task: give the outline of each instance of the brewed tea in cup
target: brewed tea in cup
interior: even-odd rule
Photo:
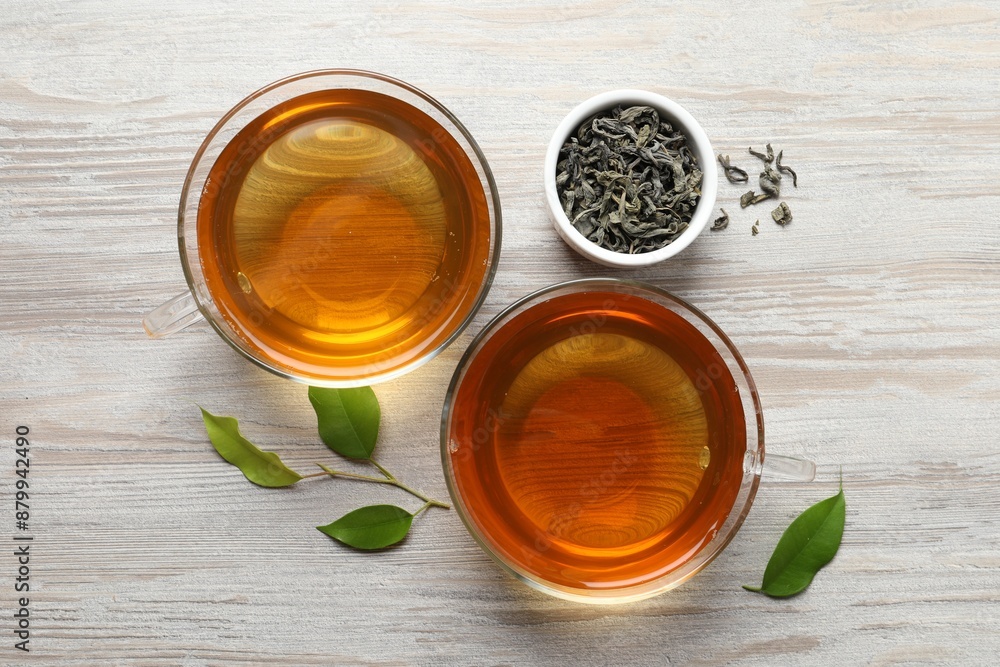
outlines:
[[[493,181],[481,152],[459,122],[432,98],[402,82],[366,72],[326,71],[302,74],[268,86],[237,105],[213,130],[194,159],[182,196],[179,229],[182,261],[192,294],[147,317],[147,330],[160,335],[199,311],[235,347],[257,363],[278,374],[314,384],[332,386],[369,384],[404,373],[435,355],[465,327],[486,296],[499,254],[500,214]]]
[[[677,585],[706,565],[732,538],[753,502],[763,458],[763,423],[756,388],[740,355],[718,327],[692,306],[654,287],[610,278],[566,282],[531,295],[502,312],[475,340],[457,370],[449,390],[442,422],[442,457],[452,498],[467,527],[483,548],[514,575],[548,593],[584,602],[619,602],[651,596]],[[812,478],[814,465],[793,460],[787,470],[796,476]]]

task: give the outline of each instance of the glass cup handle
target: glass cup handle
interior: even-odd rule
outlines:
[[[815,480],[816,468],[815,462],[791,457],[772,454],[765,454],[764,459],[756,464],[754,472],[763,477],[770,477],[776,479],[807,482]]]
[[[147,314],[143,319],[143,325],[148,337],[156,339],[165,337],[202,320],[203,316],[194,298],[190,292],[186,292],[171,299]]]

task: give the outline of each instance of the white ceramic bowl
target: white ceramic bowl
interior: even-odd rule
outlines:
[[[581,255],[606,266],[632,268],[647,266],[676,255],[689,245],[707,225],[715,205],[718,186],[718,179],[714,153],[707,135],[698,122],[682,107],[666,97],[647,91],[624,89],[606,92],[586,100],[571,111],[558,126],[549,144],[544,165],[545,194],[551,218],[560,236]],[[588,239],[575,229],[565,214],[557,192],[555,180],[559,152],[565,142],[587,118],[601,111],[620,105],[626,106],[643,105],[655,108],[659,114],[687,137],[689,147],[703,172],[701,195],[688,228],[670,244],[658,250],[639,254],[620,253],[602,248]]]

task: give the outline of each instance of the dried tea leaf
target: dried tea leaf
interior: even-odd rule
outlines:
[[[772,197],[780,197],[780,189],[781,175],[768,164],[767,164],[759,176],[759,186],[762,192]]]
[[[720,153],[717,158],[723,168],[725,176],[730,183],[737,184],[748,182],[749,178],[748,174],[745,170],[730,164],[730,159],[728,155],[724,156]]]
[[[758,235],[759,231],[759,219],[755,221],[755,222],[751,229],[752,235],[753,236],[754,236]]]
[[[343,456],[356,459],[369,459],[376,444],[379,429],[381,413],[377,398],[370,387],[364,387],[341,389],[310,387],[308,394],[317,416],[320,437],[329,448]]]
[[[743,585],[745,589],[774,597],[788,597],[798,594],[807,588],[818,571],[833,559],[840,546],[845,525],[846,505],[842,487],[837,495],[819,502],[803,512],[785,531],[774,550],[764,573],[762,584],[758,587]]]
[[[788,174],[792,176],[793,180],[793,187],[797,187],[797,175],[795,171],[791,168],[786,166],[781,163],[783,151],[779,151],[776,161],[776,167],[779,172]]]
[[[750,154],[766,163],[770,164],[774,159],[774,155],[773,150],[770,144],[766,144],[766,155],[762,153],[755,151],[751,147],[748,149]]]
[[[784,226],[788,224],[792,221],[792,215],[789,208],[785,202],[781,202],[778,207],[771,212],[772,219],[778,224]]]
[[[729,217],[725,210],[720,208],[721,213],[722,211],[722,216],[718,217],[713,223],[711,230],[714,231],[722,230],[728,227],[729,221]]]
[[[396,544],[406,536],[412,524],[414,515],[399,507],[391,505],[373,505],[360,508],[349,513],[327,525],[316,528],[331,537],[349,546],[364,550],[377,550]]]
[[[771,195],[766,193],[757,194],[752,190],[751,190],[741,196],[740,202],[741,208],[746,208],[751,205],[754,205],[771,197]]]
[[[201,408],[204,423],[209,437],[216,451],[227,461],[241,470],[248,480],[258,485],[273,488],[289,486],[303,479],[299,474],[285,466],[276,453],[261,450],[249,441],[239,432],[238,423],[235,418],[216,416]]]

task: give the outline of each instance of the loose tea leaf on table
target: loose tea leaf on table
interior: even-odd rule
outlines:
[[[759,587],[744,585],[744,589],[779,598],[796,595],[808,587],[819,570],[833,559],[839,548],[845,526],[846,506],[842,486],[839,493],[812,506],[795,519],[781,537],[766,567],[762,583]]]
[[[780,183],[782,179],[780,174],[772,168],[770,164],[767,164],[759,176],[759,186],[762,192],[774,197],[780,197]]]
[[[331,537],[351,547],[366,550],[382,549],[401,541],[408,533],[415,515],[399,507],[392,505],[374,505],[360,508],[349,513],[327,525],[316,528]]]
[[[302,476],[287,467],[275,453],[261,450],[240,434],[236,418],[216,416],[201,408],[203,420],[211,442],[216,451],[227,461],[240,469],[248,480],[260,486],[275,488],[289,486],[301,480]]]
[[[750,190],[744,193],[739,200],[741,208],[745,209],[769,199],[777,199],[781,197],[782,173],[792,176],[793,187],[797,187],[797,173],[782,163],[783,150],[779,150],[776,157],[772,146],[769,142],[766,146],[766,153],[755,151],[751,146],[748,150],[751,155],[761,160],[764,164],[758,180],[760,193]],[[793,221],[791,212],[786,202],[781,202],[771,213],[773,220],[782,227]],[[734,170],[746,175],[746,172],[731,165],[729,155],[718,154],[718,160],[731,184],[746,182],[748,178],[737,180],[729,174]],[[716,219],[711,229],[717,231],[726,228],[729,223],[728,216],[723,209],[724,216]],[[751,233],[754,237],[759,234],[759,218],[751,228]]]
[[[719,154],[718,159],[724,170],[724,174],[729,182],[735,184],[747,183],[750,177],[746,171],[730,163],[730,156]]]
[[[778,224],[784,226],[788,224],[792,221],[792,215],[789,207],[785,202],[781,202],[778,207],[771,212],[772,219]]]
[[[788,174],[792,176],[793,182],[793,187],[797,187],[797,174],[793,169],[782,164],[783,150],[778,153],[776,161],[776,166],[779,172]]]
[[[722,215],[715,220],[711,228],[712,231],[716,231],[724,229],[728,226],[729,222],[729,217],[726,211],[720,208]]]
[[[317,416],[320,437],[327,446],[338,454],[352,459],[369,459],[377,442],[381,413],[378,401],[372,389],[368,387],[341,389],[318,388],[310,386],[308,394]]]
[[[754,151],[752,147],[749,148],[749,153],[752,155],[769,164],[774,160],[774,155],[773,150],[769,142],[766,146],[766,155],[761,153],[757,151]]]
[[[661,118],[656,110],[649,106],[618,107],[599,113],[586,120],[561,148],[556,169],[556,187],[567,218],[580,233],[600,247],[617,252],[635,254],[657,250],[671,243],[687,229],[701,194],[702,172],[688,145],[685,135]]]
[[[751,190],[741,196],[740,202],[741,208],[746,208],[751,205],[754,205],[771,197],[771,195],[766,193],[757,194],[752,190]]]

